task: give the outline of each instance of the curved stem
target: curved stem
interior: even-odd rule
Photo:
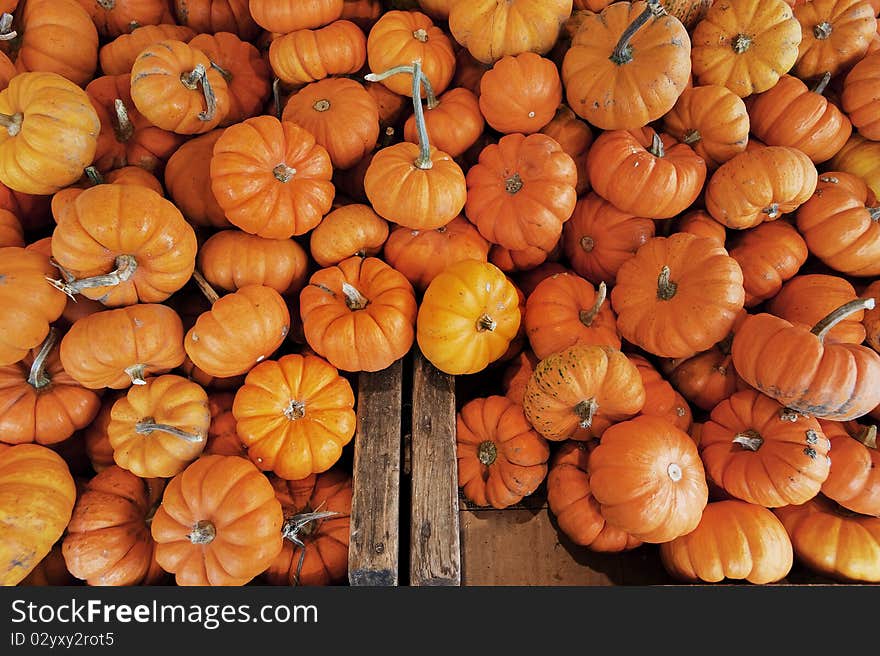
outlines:
[[[0,17],[0,41],[10,41],[18,37],[17,31],[11,29],[13,18],[12,14],[8,13],[3,13]]]
[[[632,48],[629,42],[634,36],[648,21],[651,17],[658,17],[666,13],[665,9],[661,6],[659,0],[647,0],[647,7],[626,29],[621,36],[610,57],[611,61],[618,65],[628,63],[633,60],[632,52]]]
[[[825,72],[822,77],[811,90],[813,92],[822,95],[825,91],[832,77],[831,72]]]
[[[668,266],[664,265],[658,277],[658,286],[657,295],[659,299],[667,301],[673,298],[677,291],[677,283],[671,280],[670,279],[671,272]]]
[[[189,90],[197,90],[199,84],[201,84],[206,104],[206,110],[199,113],[198,118],[202,121],[212,121],[216,115],[216,98],[210,83],[207,72],[203,64],[199,63],[191,72],[182,74],[180,78],[182,84]]]
[[[219,295],[207,281],[201,272],[195,269],[192,275],[192,277],[199,289],[212,306],[219,299]]]
[[[648,152],[658,158],[662,158],[665,157],[665,149],[661,138],[659,134],[655,130],[652,138],[652,145],[648,148]]]
[[[220,74],[224,79],[228,83],[232,81],[233,77],[229,71],[213,61],[211,61],[210,66]]]
[[[698,142],[702,139],[701,133],[696,129],[689,129],[683,136],[683,143],[688,145],[692,145]]]
[[[400,65],[392,68],[382,73],[370,73],[364,76],[364,79],[371,82],[380,82],[394,75],[408,73],[414,75],[414,65]],[[432,85],[427,76],[420,69],[419,73],[421,80],[421,86],[425,91],[427,106],[429,110],[435,108],[439,105],[439,101],[434,93]]]
[[[97,186],[106,183],[101,173],[93,166],[89,166],[84,169],[85,174],[89,181],[93,186]]]
[[[860,311],[874,309],[875,305],[875,298],[861,298],[849,302],[831,312],[823,318],[811,329],[811,333],[815,335],[820,341],[823,341],[828,332],[850,315]]]
[[[576,405],[573,410],[579,421],[579,426],[584,429],[590,428],[594,417],[599,408],[598,404],[594,397],[589,399],[583,400]]]
[[[487,314],[484,313],[478,318],[477,323],[477,332],[491,332],[495,330],[497,326],[497,322],[491,317]]]
[[[752,429],[750,429],[736,434],[731,442],[741,445],[742,447],[751,451],[757,451],[763,444],[764,440],[758,432]]]
[[[155,431],[166,433],[190,443],[197,443],[201,442],[205,439],[201,434],[188,432],[174,426],[166,424],[155,423],[152,417],[141,420],[135,424],[135,432],[140,435],[149,435]]]
[[[115,116],[114,127],[114,133],[117,140],[121,143],[127,142],[133,135],[135,130],[129,116],[128,111],[122,99],[116,98],[114,101]]]
[[[45,371],[46,361],[49,354],[57,341],[57,330],[52,326],[46,338],[41,346],[40,350],[34,359],[30,368],[27,383],[37,390],[44,388],[50,384],[51,380]]]
[[[281,82],[279,77],[274,77],[272,84],[272,93],[276,116],[279,121],[282,120],[282,114],[280,84]]]
[[[294,585],[299,585],[301,574],[306,552],[306,545],[301,536],[305,536],[316,530],[315,522],[328,518],[340,515],[340,513],[333,511],[321,511],[319,512],[301,513],[293,516],[285,520],[282,526],[282,539],[288,540],[301,549],[296,570],[293,579]]]
[[[128,367],[124,370],[131,380],[133,385],[145,385],[146,383],[145,377],[146,373],[146,364],[136,364]]]
[[[584,326],[589,327],[599,314],[604,303],[607,297],[607,288],[605,283],[601,282],[596,293],[596,297],[594,305],[588,310],[581,310],[579,313],[579,320]]]
[[[18,135],[21,131],[23,116],[20,112],[13,115],[9,115],[0,113],[0,127],[6,128],[9,136],[13,137]]]
[[[877,438],[878,428],[876,424],[871,424],[871,425],[863,427],[864,430],[855,438],[865,446],[872,449],[877,449]]]
[[[478,447],[478,453],[477,453],[480,463],[486,466],[491,466],[497,458],[497,448],[494,442],[487,440],[480,443]]]
[[[417,60],[413,65],[413,104],[415,112],[415,120],[419,141],[420,153],[415,162],[416,167],[423,170],[427,170],[431,169],[433,165],[430,155],[430,144],[424,117],[424,111],[421,99],[421,62]]]
[[[342,291],[345,297],[346,306],[353,311],[361,310],[367,307],[369,300],[357,289],[352,285],[347,282],[342,282]]]
[[[187,536],[191,543],[205,545],[210,543],[216,538],[216,528],[209,520],[199,520],[193,527],[191,532]]]
[[[119,255],[115,260],[116,269],[106,274],[80,279],[72,279],[67,281],[55,280],[50,280],[51,284],[57,289],[72,297],[84,290],[116,286],[128,281],[138,269],[138,263],[133,255]]]

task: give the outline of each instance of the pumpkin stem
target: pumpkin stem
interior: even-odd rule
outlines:
[[[305,415],[305,403],[299,400],[291,399],[286,407],[283,411],[284,416],[290,421],[295,421],[304,417]]]
[[[293,585],[299,585],[300,578],[306,552],[306,545],[302,538],[308,536],[316,530],[318,525],[314,523],[327,518],[341,514],[334,511],[319,511],[321,512],[301,513],[286,519],[282,526],[282,539],[287,539],[301,549],[296,570],[293,579]]]
[[[51,380],[45,371],[46,361],[49,354],[57,341],[57,330],[53,327],[51,327],[47,336],[32,363],[27,380],[27,383],[37,390],[44,388],[51,383]]]
[[[648,152],[658,158],[662,158],[665,157],[665,149],[661,138],[659,134],[654,130],[651,146],[648,148]]]
[[[778,203],[772,203],[771,205],[763,209],[761,213],[767,214],[770,219],[776,219],[779,215],[779,207]]]
[[[670,463],[667,468],[667,474],[672,481],[677,482],[681,480],[683,476],[683,472],[680,465],[676,463]]]
[[[115,8],[115,4],[116,4],[115,0],[96,0],[99,5],[105,10],[110,11]]]
[[[58,280],[48,280],[53,286],[72,298],[76,294],[80,293],[84,290],[116,286],[128,281],[138,269],[138,262],[133,255],[124,254],[116,257],[115,262],[117,268],[106,274],[80,279],[70,279],[66,281]],[[100,180],[100,175],[95,172]]]
[[[660,4],[660,0],[647,0],[647,7],[624,31],[609,58],[613,62],[618,65],[622,65],[633,61],[633,53],[632,48],[629,42],[635,35],[652,17],[656,18],[666,14],[666,10]]]
[[[484,332],[488,331],[491,332],[495,330],[497,326],[497,322],[488,315],[484,313],[478,319],[476,324],[478,332]]]
[[[595,398],[590,398],[579,402],[574,408],[574,412],[577,416],[579,420],[579,426],[584,429],[587,429],[591,427],[593,419],[599,407]]]
[[[875,305],[875,298],[861,298],[849,302],[831,312],[816,324],[811,331],[821,342],[830,330],[850,315],[860,311],[874,309]]]
[[[867,447],[873,449],[877,449],[877,436],[878,428],[876,424],[873,424],[868,426],[863,427],[863,431],[855,438],[860,442]]]
[[[692,145],[698,142],[702,139],[701,133],[696,129],[689,129],[683,136],[683,143],[688,145]]]
[[[394,127],[390,126],[385,128],[384,132],[380,141],[380,148],[384,148],[390,146],[394,141],[395,136],[396,132]]]
[[[350,310],[355,311],[362,310],[367,307],[370,301],[357,289],[352,285],[347,282],[342,282],[342,291],[345,297],[345,301],[346,305]]]
[[[811,90],[813,92],[822,95],[825,91],[832,77],[830,72],[825,72],[822,77]]]
[[[589,236],[582,236],[579,242],[580,246],[584,251],[588,253],[593,251],[595,247],[595,243],[593,238]]]
[[[23,116],[20,112],[13,115],[9,115],[0,113],[0,126],[5,127],[10,137],[16,137],[21,131]]]
[[[762,445],[764,441],[760,434],[756,430],[751,429],[735,434],[732,442],[738,444],[751,451],[757,451]]]
[[[128,111],[122,99],[116,98],[114,102],[115,115],[114,132],[117,142],[124,143],[131,139],[135,130],[129,116]]]
[[[289,166],[285,163],[279,163],[273,170],[274,177],[279,181],[283,183],[289,182],[296,174],[297,170]]]
[[[199,544],[206,545],[212,542],[216,536],[216,528],[209,520],[199,520],[193,527],[189,535],[187,536],[192,544]]]
[[[736,54],[741,54],[747,51],[750,47],[752,43],[752,40],[750,36],[743,34],[738,34],[732,41],[732,48]]]
[[[414,76],[415,61],[413,65],[402,65],[391,68],[382,73],[370,73],[365,75],[364,79],[370,82],[380,82],[394,75],[408,73]],[[421,86],[425,92],[428,110],[433,109],[440,104],[434,92],[432,84],[426,75],[421,70],[421,63],[419,60],[419,76],[421,80]],[[421,89],[418,95],[412,96],[415,98],[421,96]]]
[[[279,77],[274,77],[272,85],[272,91],[273,101],[275,108],[276,117],[280,122],[282,119],[282,114],[280,84],[281,82]]]
[[[207,281],[201,272],[196,269],[193,272],[192,277],[199,289],[212,306],[219,299],[219,295]]]
[[[494,442],[487,440],[480,443],[478,447],[478,458],[481,463],[486,466],[491,466],[497,458],[497,448]]]
[[[103,185],[105,181],[101,173],[93,166],[89,166],[84,169],[85,174],[89,181],[93,186]]]
[[[675,295],[677,291],[677,283],[671,280],[670,279],[671,272],[668,266],[664,265],[658,277],[658,284],[657,297],[661,300],[667,301],[672,299]]]
[[[224,79],[228,83],[232,81],[233,76],[229,71],[212,60],[209,65],[220,74]]]
[[[192,72],[181,74],[180,81],[187,89],[195,91],[201,82],[202,90],[206,104],[206,110],[199,113],[198,118],[202,121],[212,121],[216,114],[216,98],[208,78],[207,72],[203,64],[198,63]]]
[[[523,180],[518,172],[515,172],[505,180],[505,191],[509,194],[513,195],[519,192],[523,188],[524,184]]]
[[[599,284],[594,305],[589,309],[584,309],[579,312],[579,320],[584,326],[589,327],[599,314],[604,303],[607,297],[607,288],[604,281]]]
[[[135,432],[140,435],[149,435],[155,431],[162,432],[179,438],[190,443],[195,443],[202,442],[204,438],[201,434],[188,432],[174,426],[156,423],[153,417],[148,417],[141,420],[135,424]]]
[[[827,21],[823,21],[813,27],[813,31],[814,37],[818,40],[823,40],[827,39],[831,36],[833,29],[832,24]]]
[[[422,43],[427,43],[429,39],[428,34],[426,30],[421,28],[412,32],[412,36],[417,40]]]
[[[866,208],[868,211],[871,221],[876,222],[880,221],[880,204],[879,206]]]
[[[313,109],[318,112],[322,113],[329,110],[331,106],[330,101],[326,99],[322,99],[317,101],[313,105]]]
[[[779,420],[785,422],[789,422],[794,423],[798,421],[799,416],[798,412],[790,408],[784,408],[780,411]]]
[[[3,13],[0,17],[0,41],[10,41],[14,39],[18,36],[17,32],[11,29],[13,18],[12,13]]]
[[[131,380],[133,385],[145,385],[146,383],[145,377],[146,371],[146,364],[134,364],[124,370]]]

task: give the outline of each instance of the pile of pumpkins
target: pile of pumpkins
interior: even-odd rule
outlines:
[[[356,430],[354,374],[381,371],[416,348],[440,371],[474,380],[484,395],[458,395],[458,482],[470,504],[505,508],[544,488],[560,531],[590,550],[618,552],[656,543],[669,574],[684,581],[773,583],[786,577],[796,559],[820,574],[843,581],[880,582],[880,471],[874,420],[880,420],[880,0],[397,0],[3,0],[0,38],[0,582],[7,584],[327,585],[346,581],[352,479],[342,457]]]

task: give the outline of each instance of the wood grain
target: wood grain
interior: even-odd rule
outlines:
[[[349,550],[349,583],[358,586],[396,586],[399,582],[399,536],[400,502],[399,498],[401,446],[402,362],[399,360],[381,372],[359,374],[358,384],[357,429],[354,448],[353,477],[353,494],[351,516],[351,540]]]
[[[461,581],[456,443],[455,378],[437,370],[416,350],[414,356],[412,408],[411,473],[410,586],[458,586]]]

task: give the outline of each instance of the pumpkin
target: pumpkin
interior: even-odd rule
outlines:
[[[34,444],[9,445],[0,444],[0,530],[5,538],[0,543],[0,585],[13,586],[22,581],[46,556],[63,533],[71,517],[76,496],[76,488],[68,466],[60,456],[48,448]]]
[[[562,86],[558,71],[553,62],[532,52],[526,52],[515,56],[508,55],[495,62],[494,66],[482,76],[479,108],[490,127],[504,134],[518,133],[529,134],[537,132],[553,118],[562,98]]]
[[[510,134],[482,150],[478,163],[469,170],[466,178],[468,191],[465,212],[468,219],[476,225],[482,236],[491,242],[511,250],[538,248],[546,252],[551,251],[561,236],[563,225],[570,217],[576,205],[577,170],[573,159],[564,152],[556,141],[542,134]]]
[[[695,27],[692,34],[692,55],[693,73],[699,85],[713,84],[725,86],[738,96],[744,97],[771,89],[794,65],[798,56],[798,49],[802,39],[801,28],[790,7],[784,0],[717,0],[708,10],[705,16]]]
[[[28,0],[17,14],[17,32],[19,36],[16,64],[18,71],[37,71],[57,74],[80,86],[84,86],[94,75],[98,60],[98,32],[88,13],[77,0]]]
[[[822,95],[831,75],[827,74],[815,87],[809,88],[797,78],[787,75],[782,76],[774,87],[749,99],[749,111],[752,132],[768,146],[789,146],[799,149],[817,164],[831,159],[843,146],[849,138],[852,128],[848,118]]]
[[[638,249],[655,234],[655,223],[650,219],[638,217],[619,210],[592,191],[579,199],[570,219],[563,226],[562,242],[565,255],[574,271],[594,284],[605,282],[613,285],[616,281],[617,273],[624,262],[634,256]]]
[[[529,342],[535,355],[541,359],[574,345],[607,345],[619,349],[621,345],[614,313],[606,302],[606,288],[603,282],[596,288],[587,281],[573,273],[552,275],[539,284],[528,298],[523,319]]]
[[[547,441],[532,429],[523,414],[522,408],[507,397],[490,396],[471,400],[462,407],[456,417],[456,444],[458,484],[467,499],[476,506],[502,509],[517,503],[534,492],[547,476],[549,449]]]
[[[23,229],[20,222],[14,213],[4,209],[0,209],[0,247],[14,246],[17,247],[25,247]]]
[[[519,289],[526,297],[530,296],[541,282],[557,274],[575,273],[572,270],[556,261],[547,261],[534,268],[520,272],[515,276],[513,281]]]
[[[178,586],[206,585],[229,586],[243,585],[259,575],[275,560],[282,548],[283,511],[269,480],[247,459],[237,456],[209,455],[199,458],[169,482],[151,525],[151,534],[157,545],[155,555],[158,565],[174,575]]]
[[[168,159],[164,174],[164,181],[168,194],[189,222],[198,227],[226,228],[231,226],[215,197],[211,187],[210,165],[214,146],[224,132],[221,128],[193,138],[179,147]]]
[[[876,197],[880,192],[880,146],[877,142],[868,140],[855,131],[842,149],[828,163],[826,168],[835,171],[840,171],[852,174],[862,179]]]
[[[631,130],[640,128],[664,115],[672,108],[690,80],[691,66],[691,41],[683,24],[676,18],[665,14],[658,0],[646,2],[612,3],[599,14],[587,14],[563,60],[561,73],[569,106],[580,116],[593,125],[604,130]]]
[[[689,233],[699,237],[707,237],[715,241],[722,246],[726,246],[727,236],[727,231],[725,227],[714,219],[708,213],[703,210],[693,210],[681,216],[677,222],[675,231]]]
[[[820,495],[805,504],[780,508],[773,511],[783,524],[791,539],[796,557],[809,568],[819,573],[844,582],[860,582],[875,583],[880,582],[880,518],[855,515]],[[835,540],[829,540],[829,536],[836,536]]]
[[[719,167],[709,179],[705,191],[706,208],[712,217],[729,228],[742,229],[753,227],[765,221],[775,220],[784,214],[792,212],[809,199],[815,190],[818,180],[818,175],[815,165],[806,154],[796,148],[784,146],[769,146],[743,152]]]
[[[461,212],[469,195],[463,171],[450,155],[431,146],[426,129],[420,91],[423,76],[420,62],[416,61],[412,67],[401,66],[391,70],[396,73],[406,73],[411,76],[413,87],[412,95],[419,145],[403,142],[377,151],[366,170],[363,183],[366,196],[376,212],[388,221],[416,230],[431,230],[447,224]],[[367,80],[378,81],[380,77],[367,75]]]
[[[690,146],[706,163],[707,169],[712,170],[745,150],[749,138],[750,116],[742,99],[724,86],[711,84],[686,88],[679,97],[674,106],[663,118],[663,130],[676,140]]]
[[[116,400],[124,396],[125,391],[113,391],[103,395],[99,412],[94,419],[83,431],[83,439],[85,451],[94,471],[98,473],[114,465],[113,452],[107,433],[112,407]]]
[[[794,7],[794,16],[801,25],[802,37],[793,73],[803,80],[829,73],[833,75],[849,68],[864,56],[873,37],[877,33],[876,8],[864,0],[812,0]]]
[[[5,89],[8,85],[9,81],[19,72],[14,64],[5,53],[0,52],[0,90]]]
[[[407,97],[395,93],[379,82],[369,82],[365,77],[365,83],[364,87],[376,102],[379,111],[380,123],[380,127],[387,132],[388,128],[396,125],[403,115],[403,112],[410,106],[410,102]]]
[[[809,253],[806,242],[792,225],[783,221],[768,222],[734,235],[733,243],[729,245],[729,254],[739,264],[743,274],[743,284],[746,292],[745,307],[752,307],[776,295],[782,288],[784,283],[795,275],[807,259]]]
[[[418,4],[424,12],[436,20],[447,20],[454,0],[417,0]]]
[[[186,353],[196,367],[211,376],[226,378],[247,373],[254,365],[273,354],[282,345],[290,330],[290,313],[282,296],[274,288],[257,284],[247,285],[220,298],[199,275],[195,278],[213,306],[209,310],[202,313],[185,335],[184,346]]]
[[[309,252],[320,267],[327,267],[337,264],[343,260],[355,255],[362,257],[378,256],[389,235],[389,225],[367,205],[359,204],[341,206],[328,214],[310,234]]]
[[[129,32],[134,28],[143,25],[155,25],[174,22],[167,0],[77,0],[81,6],[85,9],[94,23],[100,36],[111,39]]]
[[[339,374],[336,368],[322,358],[312,355],[289,354],[276,361],[270,360],[260,363],[249,372],[242,387],[236,393],[232,408],[237,433],[248,451],[248,455],[260,470],[271,471],[285,480],[299,480],[328,470],[339,460],[344,446],[353,438],[355,430],[354,394],[348,381]]]
[[[640,374],[633,363],[619,350],[609,346],[577,345],[543,358],[536,366],[525,387],[523,405],[526,418],[539,434],[551,441],[561,441],[569,438],[582,440],[600,436],[612,424],[629,418],[641,411],[645,403],[645,391]]]
[[[182,25],[187,26],[198,33],[206,33],[231,32],[246,40],[254,39],[259,34],[259,28],[251,14],[247,0],[174,0],[174,12],[178,22]]]
[[[554,117],[539,131],[555,140],[574,161],[578,171],[578,181],[576,185],[576,190],[579,196],[590,190],[590,186],[586,163],[588,150],[594,141],[592,131],[587,123],[579,119],[575,113],[566,104],[561,104],[557,109]]]
[[[716,406],[744,386],[741,382],[732,363],[732,357],[730,352],[732,336],[715,345],[710,349],[689,358],[669,360],[665,363],[664,370],[674,388],[680,392],[688,402],[692,403],[703,411],[709,412]]]
[[[693,419],[691,410],[687,402],[646,358],[635,354],[631,354],[627,356],[636,367],[640,374],[645,391],[645,403],[639,414],[663,418],[678,428],[686,432],[690,429]]]
[[[676,578],[683,581],[716,583],[725,580],[745,580],[754,584],[767,584],[782,580],[789,572],[793,564],[793,547],[784,526],[771,511],[758,505],[736,500],[723,500],[707,504],[696,530],[659,546],[661,559],[666,571]]]
[[[452,264],[433,278],[425,291],[417,316],[416,337],[421,352],[436,368],[453,375],[459,375],[479,372],[503,356],[520,329],[521,319],[520,302],[518,290],[502,271],[490,263],[472,259],[465,259]]]
[[[733,497],[768,508],[803,503],[816,495],[829,474],[830,460],[828,453],[831,446],[816,419],[789,412],[775,400],[754,390],[744,390],[734,394],[713,409],[709,420],[702,425],[700,452],[709,478]]]
[[[226,129],[215,144],[210,166],[211,188],[216,199],[229,221],[246,232],[270,239],[284,239],[303,234],[316,226],[331,208],[335,192],[331,179],[332,167],[328,153],[307,130],[293,123],[264,115],[252,118]]]
[[[161,24],[159,25],[146,25],[135,28],[131,33],[121,35],[101,47],[99,51],[99,60],[100,68],[104,75],[116,75],[129,74],[137,57],[145,48],[161,41],[169,39],[187,42],[195,36],[195,32],[190,28],[184,25]]]
[[[34,349],[20,362],[0,368],[0,441],[12,444],[30,442],[48,445],[67,439],[77,431],[89,425],[98,413],[101,403],[96,393],[81,386],[66,373],[61,365],[56,347],[57,332],[53,327],[39,349]]]
[[[0,287],[0,366],[11,365],[24,359],[30,350],[39,346],[49,334],[51,323],[57,320],[65,309],[66,302],[65,295],[48,283],[47,278],[55,272],[46,255],[19,247],[0,247],[0,279],[3,283]]]
[[[880,299],[880,281],[875,281],[866,287],[862,293],[865,298],[875,298],[875,308],[865,310],[863,320],[866,332],[866,343],[876,351],[880,352],[880,304],[876,304],[876,299]]]
[[[51,194],[75,182],[82,174],[83,168],[91,163],[95,155],[100,122],[87,94],[73,83],[57,74],[48,72],[29,72],[16,75],[0,95],[0,182],[16,191],[32,194]]]
[[[155,544],[151,536],[149,525],[163,492],[165,481],[160,479],[143,479],[117,466],[112,466],[98,474],[88,482],[78,497],[62,546],[64,561],[71,574],[93,586],[116,586],[149,585],[162,579],[166,574],[156,563],[154,558]]]
[[[340,18],[343,10],[343,0],[313,0],[305,4],[299,0],[249,0],[249,11],[253,18],[259,26],[270,32],[285,33],[314,28],[329,24]]]
[[[506,55],[515,55],[529,51],[542,55],[550,51],[557,39],[562,25],[572,13],[572,0],[511,0],[501,4],[494,0],[479,0],[467,3],[455,2],[449,7],[448,22],[451,34],[475,59],[485,64],[492,64]]]
[[[354,256],[314,273],[300,294],[300,309],[306,341],[315,352],[325,358],[336,368],[349,372],[383,370],[408,352],[413,343],[417,308],[414,291],[405,277],[378,258]]]
[[[636,131],[617,130],[605,132],[596,139],[587,157],[587,169],[592,187],[599,196],[608,200],[621,211],[656,219],[670,218],[680,213],[693,204],[703,187],[707,172],[705,161],[687,145],[677,143],[668,135],[659,134],[650,128]]]
[[[181,364],[184,358],[182,322],[176,312],[167,306],[159,304],[138,304],[100,312],[79,319],[63,337],[60,346],[61,363],[67,373],[83,386],[92,389],[107,387],[114,389],[124,389],[133,384],[145,385],[145,377],[167,372]]]
[[[522,406],[524,398],[525,387],[539,360],[530,350],[525,349],[510,360],[503,372],[501,384],[504,395],[518,405]]]
[[[873,424],[866,426],[853,422],[833,422],[820,420],[820,424],[831,444],[831,467],[829,475],[822,485],[821,491],[823,495],[831,499],[852,512],[867,515],[880,516],[880,459],[880,452],[877,448],[877,425]]]
[[[71,195],[56,195],[52,206],[57,225],[52,236],[52,254],[64,278],[54,283],[68,295],[80,294],[111,307],[138,303],[155,303],[163,301],[186,284],[193,272],[197,245],[194,231],[174,205],[154,191],[138,185],[102,184]]]
[[[597,443],[569,441],[563,444],[554,454],[547,477],[547,499],[550,511],[554,516],[561,531],[574,543],[598,552],[618,552],[630,550],[641,545],[641,541],[607,523],[601,513],[599,504],[593,496],[589,481],[589,455]]]
[[[343,10],[341,16],[342,19],[350,20],[360,27],[366,33],[378,19],[384,10],[382,4],[382,0],[344,0]]]
[[[304,29],[285,34],[273,40],[269,48],[269,62],[274,73],[283,82],[292,86],[305,85],[331,76],[356,73],[365,65],[367,55],[365,34],[357,25],[347,20],[338,20],[320,29],[314,30]]]
[[[260,113],[265,102],[271,93],[270,68],[254,45],[229,32],[219,32],[213,35],[201,34],[189,41],[189,45],[207,55],[213,67],[226,81],[229,97],[226,113],[219,126],[228,126]]]
[[[506,273],[529,271],[545,263],[550,254],[546,251],[538,247],[530,246],[525,249],[519,250],[509,249],[493,243],[489,252],[489,261]]]
[[[463,88],[471,92],[477,97],[480,95],[480,88],[482,77],[491,67],[491,66],[476,60],[469,52],[466,48],[458,48],[456,55],[456,67],[451,86],[455,88]]]
[[[270,585],[326,586],[345,582],[348,569],[348,552],[350,537],[350,516],[352,500],[352,478],[341,470],[335,469],[323,474],[296,481],[288,481],[275,477],[270,479],[284,513],[282,529],[284,545],[280,554],[263,574],[262,578]]]
[[[875,141],[880,140],[880,120],[877,115],[880,110],[880,102],[877,91],[880,86],[880,54],[875,53],[858,62],[845,77],[841,99],[843,107],[853,124],[861,136]]]
[[[803,274],[794,277],[786,283],[767,305],[768,312],[791,323],[812,326],[839,307],[859,298],[852,284],[842,277],[823,274]],[[863,323],[864,310],[854,310],[839,319],[831,329],[826,332],[825,339],[829,342],[860,344],[864,341],[866,335]]]
[[[203,453],[207,455],[235,455],[247,458],[247,447],[243,444],[236,431],[236,421],[232,411],[232,407],[235,394],[231,392],[218,392],[208,394],[208,405],[211,416],[211,422],[208,429],[206,445]]]
[[[201,134],[218,127],[224,120],[230,109],[230,95],[226,80],[220,72],[211,65],[211,61],[206,54],[182,41],[165,40],[148,46],[136,57],[131,70],[131,98],[138,110],[151,122],[159,128],[181,134]]]
[[[297,295],[306,282],[308,265],[308,255],[302,246],[290,239],[267,239],[236,230],[224,230],[214,234],[206,240],[198,252],[198,268],[213,287],[232,292],[248,285],[262,285],[272,288],[280,294],[290,296]]]
[[[375,148],[379,135],[379,114],[376,102],[358,82],[344,78],[333,78],[310,84],[292,96],[285,107],[282,119],[297,124],[312,134],[318,144],[326,149],[334,168],[345,169],[353,167]]]
[[[738,263],[715,241],[685,233],[677,233],[667,237],[653,237],[618,269],[617,282],[611,293],[612,305],[618,316],[618,328],[623,338],[654,355],[675,358],[688,357],[709,348],[728,335],[744,302],[743,275]]]
[[[811,329],[801,324],[795,325],[781,318],[765,313],[749,316],[735,334],[732,349],[733,363],[740,376],[751,386],[775,399],[788,408],[807,415],[834,420],[848,420],[860,417],[880,405],[880,354],[860,344],[824,342],[826,333],[850,313],[874,307],[873,298],[851,302],[832,312]]]
[[[401,226],[393,227],[385,243],[383,254],[386,261],[394,268],[402,273],[418,291],[423,292],[435,277],[457,262],[470,259],[488,262],[489,244],[479,233],[475,226],[460,215],[444,226],[431,230],[413,230]]]
[[[411,12],[391,10],[382,15],[371,29],[367,39],[367,65],[374,74],[380,74],[400,66],[409,66],[419,59],[427,81],[420,91],[426,95],[429,87],[435,95],[441,94],[450,84],[455,66],[455,57],[450,39],[429,17],[418,11]],[[404,77],[390,76],[379,81],[392,91],[401,95],[414,95],[414,88]]]
[[[862,180],[850,174],[841,172],[831,172],[820,175],[816,191],[812,197],[797,210],[797,225],[810,251],[834,270],[853,276],[880,276],[880,225],[880,204]]]
[[[463,88],[454,88],[447,91],[437,98],[435,104],[428,103],[428,110],[424,115],[426,130],[430,140],[436,148],[454,158],[461,155],[477,142],[484,129],[485,121],[477,99],[473,92]],[[406,120],[404,127],[404,140],[413,143],[418,143],[418,134],[414,115]]]
[[[589,483],[602,515],[609,524],[628,533],[635,538],[650,543],[664,543],[689,533],[697,527],[709,499],[705,473],[694,442],[688,434],[661,418],[644,415],[613,425],[604,432],[600,443],[589,457]]]

